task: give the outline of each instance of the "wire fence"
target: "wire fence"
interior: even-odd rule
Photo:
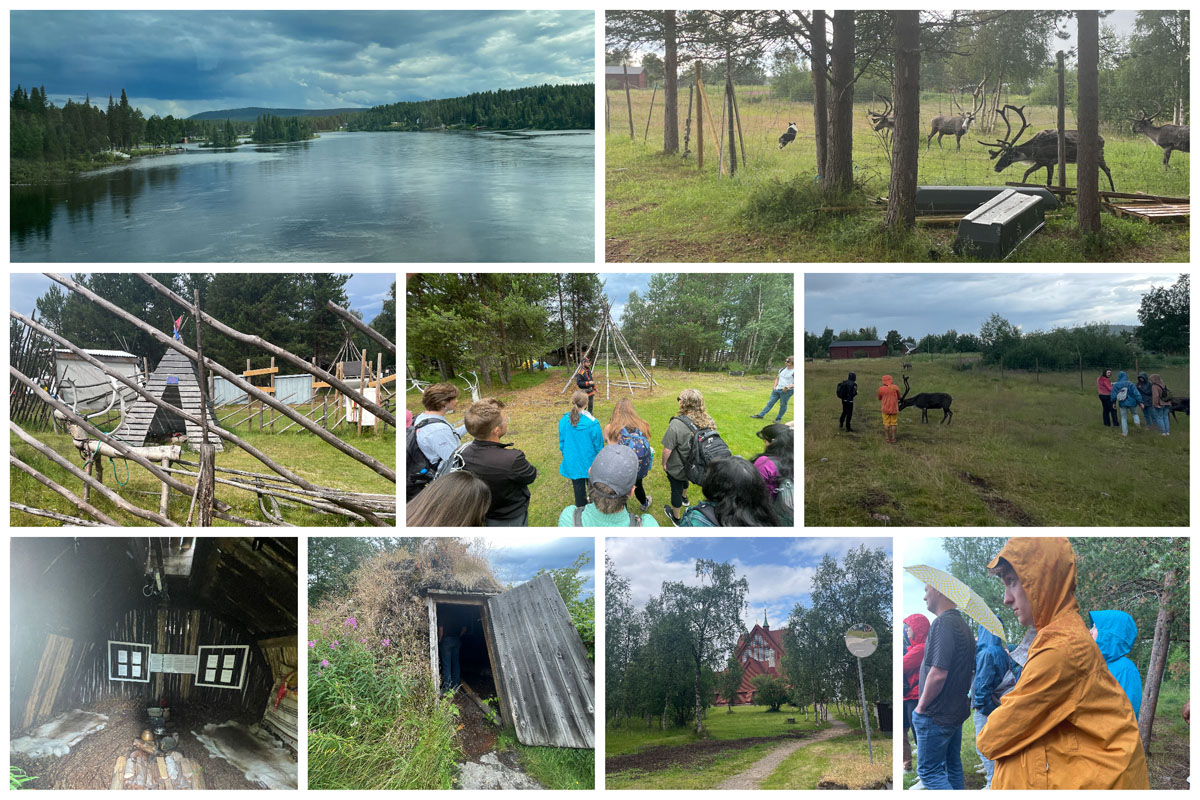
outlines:
[[[736,169],[746,175],[786,179],[805,175],[818,176],[812,100],[796,100],[774,97],[768,86],[735,86],[737,115],[741,133],[736,153]],[[983,123],[985,114],[980,112],[979,123],[957,141],[955,135],[930,136],[934,117],[959,113],[949,94],[922,93],[918,183],[922,185],[998,185],[1021,181],[1031,164],[1015,164],[998,173],[988,151],[978,140],[995,141],[1005,133],[1005,121],[995,116],[996,129]],[[1101,125],[1105,162],[1111,171],[1116,190],[1172,197],[1188,197],[1190,158],[1188,153],[1172,153],[1169,169],[1163,167],[1163,150],[1146,136],[1133,133],[1128,123]],[[723,84],[705,87],[706,108],[691,81],[680,81],[677,98],[680,153],[695,165],[700,147],[696,116],[702,108],[704,170],[716,175],[719,166],[728,171],[729,129]],[[660,87],[626,90],[609,86],[606,92],[605,115],[609,147],[630,146],[661,152],[664,140],[664,93]],[[868,111],[883,111],[884,101],[855,98],[853,166],[858,180],[873,191],[886,191],[890,169],[890,136],[873,131]],[[1030,125],[1021,142],[1042,130],[1056,127],[1056,107],[1028,104],[1026,97],[1002,95],[1001,101],[1023,106]],[[792,122],[797,127],[795,140],[781,148],[778,140]],[[1046,170],[1041,168],[1029,174],[1029,183],[1046,183]],[[1067,187],[1076,186],[1076,165],[1067,164]],[[1073,110],[1068,108],[1065,121],[1069,130],[1077,127]],[[1100,174],[1102,189],[1108,189],[1106,177]],[[971,97],[959,101],[969,108]]]

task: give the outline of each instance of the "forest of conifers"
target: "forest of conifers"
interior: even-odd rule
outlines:
[[[384,105],[360,112],[323,117],[260,117],[253,127],[243,121],[177,119],[170,115],[145,117],[141,110],[131,106],[123,89],[119,101],[109,98],[106,112],[86,98],[82,104],[69,99],[61,108],[50,102],[44,86],[26,90],[19,84],[10,100],[10,155],[13,162],[12,180],[37,176],[28,165],[67,164],[74,170],[114,160],[109,151],[181,143],[185,137],[218,147],[235,146],[237,135],[251,135],[256,143],[310,139],[314,130],[334,130],[342,126],[355,131],[401,130],[410,131],[448,127],[545,130],[588,129],[594,128],[594,84],[544,86],[476,93],[464,97]]]

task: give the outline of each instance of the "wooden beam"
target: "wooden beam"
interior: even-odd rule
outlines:
[[[279,372],[279,368],[275,367],[271,367],[267,368],[263,368],[259,369],[247,370],[242,373],[242,377],[250,377],[259,375],[272,374]]]

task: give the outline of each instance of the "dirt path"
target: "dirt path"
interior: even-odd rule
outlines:
[[[746,771],[729,778],[714,788],[721,790],[754,790],[786,759],[796,751],[812,743],[829,739],[841,735],[849,730],[849,726],[840,720],[831,718],[831,727],[816,733],[808,739],[788,743],[776,748],[754,764]]]

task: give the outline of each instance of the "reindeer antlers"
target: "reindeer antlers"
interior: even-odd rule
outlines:
[[[996,142],[985,142],[978,140],[980,144],[991,147],[998,147],[1002,149],[1008,149],[1014,147],[1026,129],[1030,127],[1023,113],[1025,106],[1019,108],[1012,105],[1005,105],[1000,114],[1006,124],[1006,132],[1005,137]],[[1013,110],[1021,118],[1022,126],[1014,138],[1011,135],[1011,122],[1005,112],[1010,109]],[[997,153],[992,153],[993,159]]]
[[[1129,118],[1132,120],[1130,121],[1141,122],[1149,122],[1155,119],[1162,112],[1161,104],[1155,101],[1156,109],[1154,113],[1148,116],[1146,114],[1144,107],[1139,110],[1140,117]]]

